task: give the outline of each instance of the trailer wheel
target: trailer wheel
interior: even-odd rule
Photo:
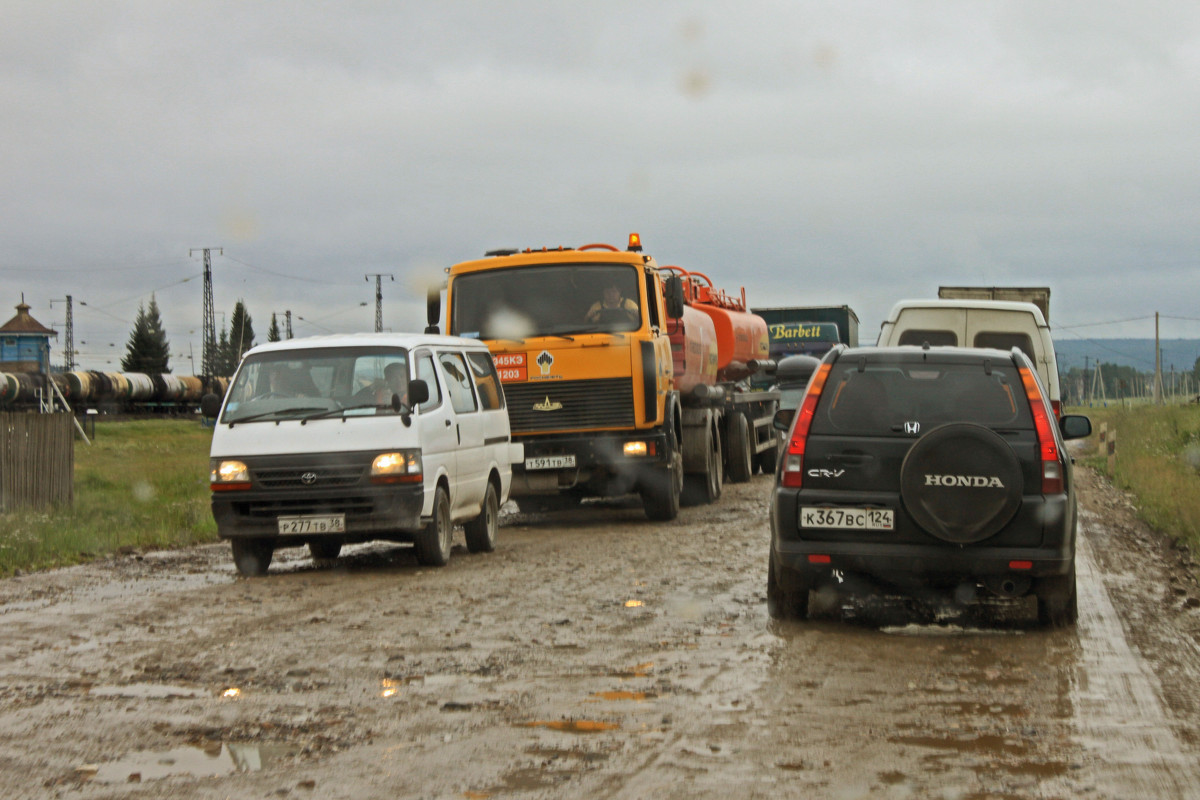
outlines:
[[[749,438],[749,424],[744,414],[734,412],[730,417],[728,428],[729,460],[728,469],[730,482],[738,483],[750,481],[753,473],[752,454]]]
[[[270,540],[259,538],[239,538],[230,539],[235,566],[240,574],[247,577],[258,577],[266,574],[273,554],[273,545]]]
[[[689,506],[712,503],[719,499],[722,489],[724,467],[722,457],[720,437],[711,426],[706,428],[704,445],[706,457],[704,473],[685,474],[682,498],[682,505]]]

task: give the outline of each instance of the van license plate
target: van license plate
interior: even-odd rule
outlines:
[[[315,515],[284,517],[277,517],[279,535],[299,534],[320,534],[345,533],[345,514],[335,515]]]
[[[526,458],[524,463],[527,470],[540,470],[549,469],[572,468],[576,467],[576,459],[574,455],[563,455],[561,456],[547,456]]]
[[[802,507],[800,513],[800,528],[819,528],[877,530],[894,530],[894,513],[892,509],[832,507]]]

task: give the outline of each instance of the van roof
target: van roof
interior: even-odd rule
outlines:
[[[331,347],[370,347],[389,346],[410,349],[423,345],[438,346],[452,346],[486,350],[486,344],[480,340],[461,337],[432,334],[414,333],[385,333],[359,333],[324,335],[289,339],[257,345],[246,353],[251,353]]]
[[[1041,310],[1034,303],[1015,301],[951,299],[938,299],[908,299],[897,302],[890,310],[886,322],[896,322],[900,312],[910,308],[924,308],[935,309],[956,308],[1028,312],[1034,315],[1038,327],[1048,327]]]

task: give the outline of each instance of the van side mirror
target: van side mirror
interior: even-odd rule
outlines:
[[[664,281],[664,298],[666,307],[667,317],[674,319],[678,319],[683,316],[684,296],[681,277],[673,275]]]
[[[213,393],[209,393],[202,396],[200,405],[202,416],[209,418],[216,418],[220,413],[222,401],[221,397]]]
[[[423,379],[418,378],[410,381],[408,386],[409,404],[411,406],[426,402],[429,398],[429,390],[427,382]]]

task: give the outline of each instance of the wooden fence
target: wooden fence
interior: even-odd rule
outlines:
[[[70,413],[0,413],[0,512],[8,512],[23,508],[42,508],[53,505],[69,505],[73,502],[74,422]]]

